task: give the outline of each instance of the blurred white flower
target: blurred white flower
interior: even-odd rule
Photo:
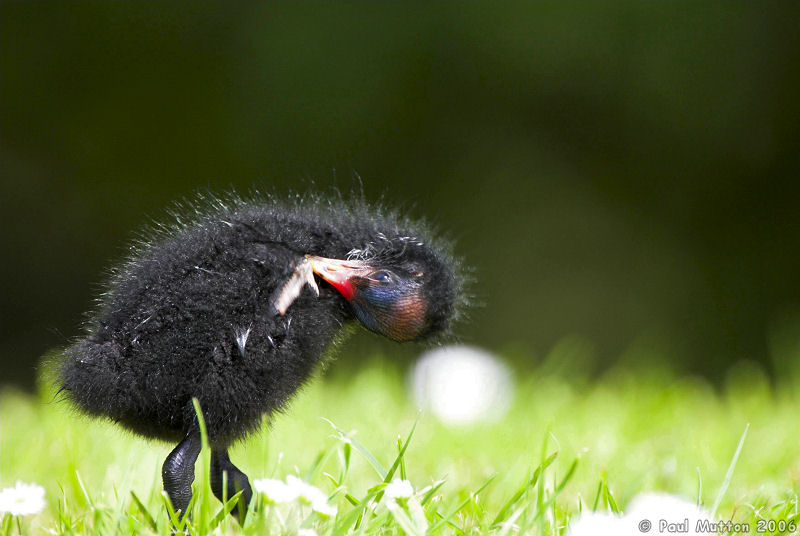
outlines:
[[[39,513],[46,505],[44,488],[36,484],[26,484],[17,480],[15,487],[0,490],[0,515],[8,513],[14,516],[21,516]]]
[[[410,482],[406,480],[395,479],[384,488],[384,500],[389,501],[393,501],[399,498],[408,498],[413,496],[414,492],[413,488]]]
[[[628,536],[621,532],[621,517],[610,513],[600,512],[584,511],[576,518],[572,519],[569,525],[568,536]]]
[[[268,502],[276,504],[291,502],[299,498],[296,490],[292,488],[282,481],[274,479],[259,479],[253,481],[253,486],[257,492],[262,493]]]
[[[412,392],[418,406],[423,409],[429,409],[442,422],[453,425],[464,425],[479,421],[487,421],[499,419],[504,415],[510,406],[513,389],[512,377],[508,367],[492,354],[481,349],[465,346],[450,346],[427,352],[422,355],[414,367],[410,376]]]
[[[681,533],[690,535],[705,534],[708,530],[697,531],[697,521],[702,520],[712,521],[711,514],[693,502],[680,497],[664,493],[651,492],[638,495],[631,501],[626,512],[626,518],[630,518],[630,526],[635,529],[641,521],[646,519],[652,523],[652,529],[651,534],[663,534],[674,533],[684,529],[689,529]],[[679,527],[674,524],[685,523]]]
[[[644,534],[656,535],[677,533],[693,535],[699,535],[709,531],[702,528],[698,531],[698,521],[712,521],[709,513],[692,502],[682,498],[664,493],[646,493],[633,498],[624,515],[620,516],[609,513],[585,512],[571,521],[567,534],[571,536],[640,536]]]
[[[313,529],[307,528],[302,528],[298,530],[298,536],[318,536],[317,532]]]

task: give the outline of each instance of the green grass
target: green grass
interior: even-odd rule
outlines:
[[[232,534],[295,533],[302,528],[313,528],[319,534],[423,533],[440,534],[562,534],[571,516],[588,509],[623,509],[631,498],[642,491],[659,490],[697,499],[709,509],[719,500],[719,517],[753,524],[759,519],[798,519],[797,496],[800,473],[800,438],[798,434],[799,384],[790,382],[774,387],[755,369],[735,369],[717,391],[698,379],[677,378],[660,369],[632,371],[620,368],[592,380],[541,371],[518,378],[514,402],[504,421],[465,428],[448,428],[426,413],[420,415],[408,397],[403,375],[374,361],[351,374],[335,373],[314,381],[272,425],[233,449],[231,459],[253,479],[297,475],[329,494],[339,513],[327,519],[297,505],[268,506],[260,497],[242,530],[230,516],[219,516],[222,506],[207,490],[207,474],[198,466],[196,501],[191,522],[193,534]],[[0,393],[0,487],[12,486],[17,479],[45,486],[49,507],[39,515],[0,521],[0,534],[170,534],[170,519],[161,494],[160,466],[172,446],[145,441],[108,424],[75,416],[65,404],[51,402],[52,392],[39,399],[8,390]],[[385,482],[401,477],[409,479],[418,493],[401,508],[389,510],[379,501]],[[725,477],[748,422],[749,430],[733,472]]]

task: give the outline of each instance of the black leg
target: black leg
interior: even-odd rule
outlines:
[[[212,448],[210,471],[210,482],[213,493],[221,501],[228,500],[239,491],[243,491],[236,508],[231,512],[242,525],[252,496],[252,490],[247,476],[231,463],[226,449],[218,450]],[[223,491],[223,474],[226,474],[226,489]]]
[[[195,432],[190,432],[167,457],[162,468],[162,476],[164,488],[168,495],[176,512],[181,511],[180,518],[185,514],[192,496],[192,491],[191,487],[195,477],[194,472],[194,465],[201,450],[202,442],[199,434]]]

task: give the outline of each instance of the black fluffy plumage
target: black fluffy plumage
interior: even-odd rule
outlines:
[[[394,213],[357,201],[346,201],[337,196],[316,195],[290,201],[272,199],[207,201],[203,209],[193,208],[187,221],[161,228],[134,249],[129,259],[116,269],[87,326],[87,336],[67,349],[59,367],[60,382],[67,396],[85,413],[106,417],[144,436],[179,441],[197,426],[191,398],[198,397],[212,444],[222,448],[258,427],[262,416],[281,409],[310,374],[343,327],[357,319],[370,329],[396,339],[428,339],[446,332],[463,301],[459,268],[446,242],[437,242],[424,227]],[[346,299],[335,287],[319,279],[319,297],[305,287],[283,315],[275,314],[270,300],[308,255],[337,259],[352,259],[388,269],[391,274],[378,273],[377,279],[413,280],[424,303],[424,317],[415,319],[411,328],[387,326],[396,310],[381,303],[376,315]],[[364,285],[375,279],[358,279]],[[401,329],[413,329],[407,337]]]

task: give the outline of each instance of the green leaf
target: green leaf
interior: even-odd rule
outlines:
[[[144,515],[145,519],[150,527],[154,532],[158,531],[157,523],[149,511],[144,505],[133,490],[130,491],[131,495],[134,502],[143,515]]]

